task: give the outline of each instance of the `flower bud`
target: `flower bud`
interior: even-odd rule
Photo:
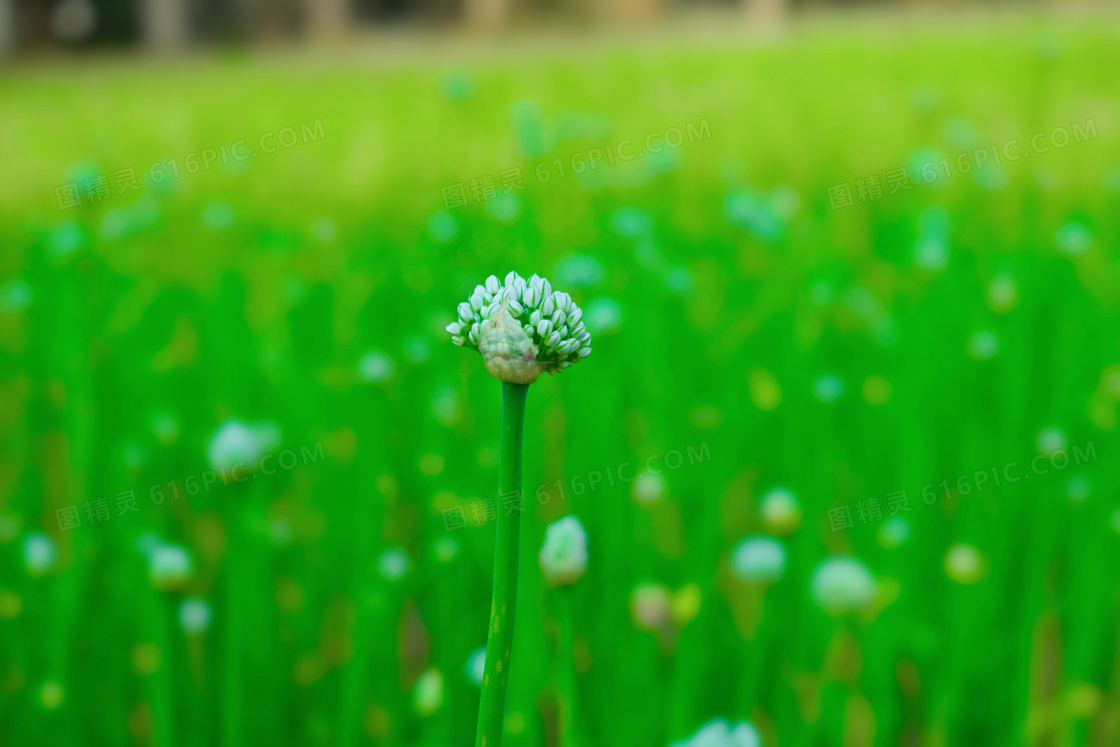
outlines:
[[[688,739],[672,743],[671,747],[762,747],[762,740],[756,728],[749,722],[744,721],[732,724],[723,718],[718,718],[706,724]]]
[[[837,613],[864,609],[872,603],[877,595],[878,587],[872,574],[864,564],[854,557],[839,555],[824,560],[816,569],[811,580],[811,594],[818,605],[830,613]]]
[[[633,619],[637,626],[650,631],[658,632],[667,627],[671,622],[671,598],[669,590],[661,584],[643,583],[633,589],[630,600],[630,608]]]
[[[530,338],[508,311],[507,305],[503,304],[496,313],[484,322],[482,333],[477,341],[487,369],[490,374],[501,381],[509,383],[528,384],[535,382],[545,367],[535,361],[539,351]]]
[[[207,454],[211,467],[215,470],[230,469],[236,467],[244,472],[256,469],[263,457],[272,449],[279,445],[281,439],[280,428],[272,422],[246,423],[236,419],[229,419],[224,422],[213,435],[207,447]]]
[[[193,597],[184,600],[179,609],[179,622],[185,633],[197,635],[205,632],[208,628],[212,618],[212,614],[210,606],[204,599]]]
[[[736,577],[745,581],[763,584],[770,584],[779,580],[783,574],[786,562],[786,553],[784,547],[775,539],[764,536],[747,537],[737,545],[731,557],[731,570]]]
[[[168,544],[160,544],[148,553],[149,569],[149,578],[153,585],[162,588],[169,588],[181,585],[188,581],[193,572],[193,562],[187,550],[181,546]]]
[[[549,525],[546,529],[546,536],[539,555],[539,564],[546,579],[553,585],[567,585],[575,583],[586,571],[588,561],[587,542],[587,535],[577,517],[569,515]]]
[[[416,683],[413,696],[416,709],[422,716],[430,716],[439,708],[443,700],[443,679],[441,674],[437,669],[431,668],[421,674]]]
[[[473,348],[482,353],[487,370],[503,382],[527,384],[536,380],[543,371],[555,374],[591,353],[590,335],[581,322],[582,312],[567,293],[554,291],[546,279],[534,275],[527,281],[515,272],[509,272],[503,282],[493,275],[475,288],[468,302],[460,303],[457,308],[459,319],[445,327],[456,345]]]

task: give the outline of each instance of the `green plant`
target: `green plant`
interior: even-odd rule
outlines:
[[[582,311],[565,292],[553,291],[549,281],[534,275],[527,281],[515,272],[510,272],[503,283],[493,275],[475,289],[468,301],[458,305],[459,320],[446,327],[456,344],[480,351],[488,371],[503,384],[503,396],[499,472],[499,494],[504,499],[513,496],[520,510],[521,449],[525,402],[529,385],[543,372],[555,373],[590,354],[590,336],[582,323]],[[476,738],[476,747],[498,747],[501,742],[515,612],[521,510],[497,512],[493,589],[488,638]]]
[[[559,653],[557,668],[557,686],[560,703],[559,745],[573,747],[585,743],[578,731],[578,703],[574,656],[574,623],[572,586],[586,573],[588,558],[586,531],[577,517],[569,515],[547,526],[545,539],[538,557],[541,571],[546,580],[557,589]]]

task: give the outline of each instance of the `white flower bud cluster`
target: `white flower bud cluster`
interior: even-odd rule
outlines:
[[[539,563],[543,574],[550,583],[557,586],[574,584],[586,571],[588,562],[587,535],[580,521],[573,515],[568,515],[550,524],[546,529],[546,534],[539,556]]]
[[[478,285],[467,302],[458,305],[458,321],[446,326],[455,344],[481,351],[480,344],[492,318],[504,304],[509,315],[518,324],[536,351],[535,362],[551,373],[564,369],[591,353],[590,336],[583,323],[583,313],[567,293],[553,290],[549,281],[535,274],[527,280],[515,272],[509,272],[503,282],[492,274],[483,285]]]
[[[670,747],[762,747],[763,742],[759,733],[753,724],[746,721],[731,723],[723,718],[718,718],[704,725],[689,739],[673,743]]]

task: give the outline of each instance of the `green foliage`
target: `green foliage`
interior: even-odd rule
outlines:
[[[533,384],[526,410],[519,589],[504,744],[551,745],[570,690],[580,745],[669,745],[715,717],[753,721],[769,745],[968,745],[1117,744],[1117,451],[1120,153],[1114,125],[1120,48],[1111,18],[1043,24],[1009,18],[965,32],[871,25],[801,31],[779,43],[752,48],[727,39],[537,50],[525,45],[437,63],[389,52],[372,59],[247,58],[141,63],[108,60],[17,69],[0,79],[0,131],[6,144],[0,200],[0,743],[16,745],[470,745],[480,699],[467,662],[487,638],[497,494],[500,386],[444,332],[459,302],[490,273],[544,274],[581,304],[596,347],[584,364]],[[543,583],[535,561],[546,524],[574,511],[589,533],[589,570],[564,598]],[[875,600],[862,607],[862,580],[813,573],[830,554],[856,555],[875,577]],[[54,188],[105,175],[111,196],[60,211]],[[1031,151],[1032,136],[1091,121],[1096,137]],[[782,543],[755,543],[759,556],[731,564],[741,539],[761,533]],[[648,134],[683,131],[681,147],[646,150]],[[440,189],[460,182],[470,204],[446,210]],[[884,195],[861,202],[855,181],[878,175]],[[847,182],[855,204],[832,210],[828,188]],[[503,194],[499,172],[520,167],[525,189]],[[887,172],[906,167],[912,189],[889,193]],[[470,181],[493,176],[494,198],[475,202]],[[117,171],[132,168],[139,188],[118,194]],[[74,506],[82,526],[63,531],[59,517]],[[833,532],[838,509],[848,506],[854,526]],[[633,160],[605,160],[626,139]]]

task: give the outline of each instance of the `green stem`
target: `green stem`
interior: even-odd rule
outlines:
[[[521,449],[525,402],[528,385],[503,383],[503,396],[499,475],[499,504],[497,509],[494,579],[491,613],[476,740],[476,747],[500,747],[503,730],[505,699],[507,688],[515,609],[520,521],[520,510],[506,512],[501,503],[513,496],[521,508]]]
[[[243,664],[244,622],[247,611],[245,605],[245,595],[252,593],[251,585],[245,577],[245,556],[248,534],[245,524],[249,520],[244,506],[239,503],[232,508],[229,525],[230,539],[225,560],[226,582],[225,606],[227,618],[225,625],[223,668],[225,693],[222,723],[222,747],[236,747],[243,743],[244,709],[243,695],[244,689]],[[234,494],[235,500],[243,501],[247,498],[240,492]]]
[[[574,654],[574,620],[572,612],[572,587],[566,585],[559,588],[559,639],[558,688],[560,696],[560,735],[559,744],[563,747],[577,747],[582,741],[577,736],[577,702]]]

